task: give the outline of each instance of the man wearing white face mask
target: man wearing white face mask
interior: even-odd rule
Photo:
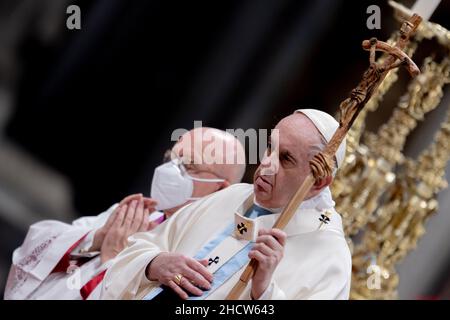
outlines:
[[[310,172],[310,161],[319,151],[324,149],[338,127],[338,122],[327,113],[313,109],[301,109],[279,121],[271,136],[271,143],[254,176],[253,184],[237,184],[182,208],[166,223],[150,232],[139,233],[129,238],[129,246],[118,255],[113,266],[106,273],[102,286],[101,299],[165,299],[177,295],[183,299],[224,299],[239,280],[245,267],[252,258],[255,262],[255,272],[239,299],[349,299],[351,268],[351,256],[344,234],[340,215],[335,210],[329,187],[333,179],[332,175],[316,181],[284,230],[273,228],[282,210]],[[345,153],[345,139],[339,147],[334,160],[338,168],[343,164]]]
[[[241,180],[245,170],[245,156],[243,148],[239,141],[229,134],[220,130],[209,128],[196,128],[183,135],[171,151],[172,159],[155,169],[151,190],[151,198],[145,198],[140,194],[129,196],[98,216],[78,218],[71,224],[48,220],[37,223],[31,226],[22,246],[15,250],[12,264],[5,291],[5,299],[95,299],[99,293],[100,284],[107,269],[112,265],[114,257],[126,246],[128,237],[137,232],[150,230],[162,222],[179,208],[188,203],[217,191]],[[211,136],[213,141],[223,143],[234,156],[243,158],[243,162],[225,165],[220,164],[216,165],[196,164],[189,155],[195,156],[202,155],[204,150],[211,142]],[[187,143],[197,132],[209,134],[199,135],[201,142],[192,145]]]
[[[224,131],[212,128],[205,127],[194,129],[182,135],[172,150],[168,151],[165,156],[165,163],[155,169],[151,189],[151,198],[158,201],[156,209],[164,212],[166,217],[171,215],[186,204],[199,199],[212,193],[225,188],[232,184],[240,182],[245,172],[245,152],[241,143],[232,135]],[[211,149],[214,149],[214,157],[211,156]]]

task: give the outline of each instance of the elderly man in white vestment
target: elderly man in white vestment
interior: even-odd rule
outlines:
[[[239,299],[349,299],[351,272],[351,255],[345,239],[340,215],[335,211],[329,188],[332,177],[317,181],[285,229],[271,229],[278,216],[310,171],[309,161],[331,138],[338,126],[337,121],[327,113],[313,109],[302,109],[279,121],[271,137],[272,142],[254,175],[254,184],[237,184],[178,210],[169,221],[149,232],[141,232],[129,238],[129,247],[120,253],[114,264],[107,272],[102,287],[101,299],[159,299],[167,293],[175,293],[183,299],[224,299],[238,280],[244,268],[251,258],[257,261],[256,271]],[[335,159],[337,167],[341,165],[345,156],[345,140],[338,149]]]
[[[42,221],[31,226],[23,243],[13,254],[13,260],[5,291],[5,299],[97,299],[101,288],[100,284],[106,271],[117,254],[126,246],[128,237],[136,232],[151,230],[184,205],[240,181],[245,171],[245,151],[239,141],[232,134],[213,128],[196,128],[183,134],[169,153],[168,161],[155,169],[151,191],[151,198],[145,198],[140,194],[128,196],[118,204],[114,205],[98,216],[80,218],[69,224],[51,220]],[[239,157],[241,162],[232,164],[204,164],[197,160],[211,143],[222,144],[226,149],[229,155]]]

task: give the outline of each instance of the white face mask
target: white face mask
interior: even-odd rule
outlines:
[[[157,202],[156,210],[165,210],[179,206],[190,200],[195,200],[200,199],[192,197],[193,191],[193,181],[208,182],[213,183],[222,182],[226,179],[212,179],[198,178],[190,176],[179,159],[174,159],[169,162],[162,164],[155,169],[152,181],[151,190],[151,198],[155,199]]]

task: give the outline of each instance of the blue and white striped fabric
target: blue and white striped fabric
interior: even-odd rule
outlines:
[[[203,300],[216,289],[229,279],[233,275],[249,262],[248,254],[254,244],[250,242],[245,246],[231,258],[220,267],[214,274],[214,279],[211,285],[211,289],[204,292],[202,296],[194,296],[189,298],[189,300]],[[206,258],[223,240],[232,235],[235,227],[234,223],[232,223],[223,230],[219,235],[204,246],[194,257],[195,259],[200,260]],[[254,204],[245,214],[246,217],[254,219],[254,218],[273,213]],[[151,300],[164,290],[161,287],[153,290],[142,299],[146,300]]]

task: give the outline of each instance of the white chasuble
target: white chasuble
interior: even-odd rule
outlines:
[[[36,223],[31,226],[22,245],[14,251],[10,270],[5,290],[4,299],[81,299],[80,290],[91,278],[97,275],[107,268],[110,263],[101,264],[98,253],[82,253],[92,245],[92,241],[96,230],[103,226],[118,204],[114,204],[106,211],[97,216],[83,217],[76,220],[69,224],[53,220],[47,220]],[[54,269],[75,243],[76,245],[71,252],[74,259],[81,257],[91,257],[78,268],[73,268],[74,272],[70,273],[63,271],[55,272]]]
[[[237,184],[193,203],[176,212],[168,221],[149,232],[139,233],[129,238],[129,247],[117,256],[112,267],[106,273],[101,294],[101,299],[150,299],[159,291],[160,283],[148,280],[145,275],[145,270],[149,262],[161,252],[176,252],[196,258],[206,258],[210,262],[208,267],[214,276],[211,290],[202,297],[208,299],[224,299],[238,280],[248,261],[248,257],[244,257],[250,249],[259,228],[270,229],[278,218],[279,212],[248,219],[243,216],[246,211],[253,203],[253,186],[248,184]],[[317,201],[313,198],[303,202],[284,230],[287,234],[284,257],[273,274],[272,281],[267,291],[263,295],[263,299],[348,299],[349,295],[351,274],[351,256],[344,235],[340,216],[332,206],[325,208],[316,205]],[[251,280],[240,299],[250,299]],[[229,275],[230,264],[239,268]],[[202,252],[207,256],[199,257]]]

